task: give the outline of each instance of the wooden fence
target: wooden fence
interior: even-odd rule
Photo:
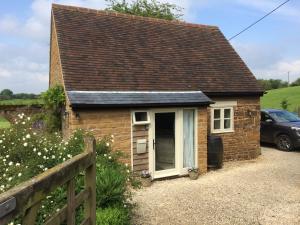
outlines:
[[[22,216],[22,225],[35,225],[37,214],[43,200],[53,191],[57,188],[66,184],[67,186],[67,200],[66,205],[52,215],[45,223],[47,225],[54,225],[67,222],[68,225],[75,225],[75,210],[82,204],[84,204],[84,219],[81,225],[95,225],[96,217],[96,163],[95,140],[91,137],[85,138],[85,150],[84,152],[57,166],[15,187],[0,195],[0,225],[4,225],[8,223],[18,216]],[[75,196],[75,177],[78,175],[85,170],[85,188]]]

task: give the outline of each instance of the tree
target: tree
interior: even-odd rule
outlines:
[[[298,78],[298,79],[294,81],[291,85],[292,86],[300,86],[300,78]]]
[[[181,18],[182,14],[181,15],[182,10],[183,9],[174,4],[166,3],[161,3],[155,0],[137,0],[133,2],[130,4],[125,0],[105,0],[110,3],[110,4],[106,10],[114,11],[122,13],[146,17],[150,17],[163,19],[170,20],[175,20]]]
[[[5,97],[10,98],[13,96],[13,92],[9,89],[3,89],[0,93],[0,95]]]
[[[258,79],[258,82],[262,85],[265,90],[268,90],[281,88],[288,87],[288,83],[279,79],[272,79],[266,80],[262,79]]]

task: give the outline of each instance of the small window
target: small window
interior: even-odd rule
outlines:
[[[150,123],[150,120],[149,115],[147,111],[141,111],[137,112],[134,112],[133,115],[133,124],[137,125],[148,124]]]
[[[232,132],[233,132],[233,107],[227,107],[225,108],[212,108],[212,133]]]

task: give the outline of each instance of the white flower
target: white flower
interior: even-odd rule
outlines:
[[[6,159],[4,157],[3,162],[6,162]]]
[[[33,150],[35,153],[37,149],[35,148]]]
[[[72,155],[68,154],[67,156],[70,158],[72,158]]]
[[[38,133],[34,132],[33,135],[36,135]]]
[[[104,154],[104,157],[108,156],[106,155],[108,154]]]
[[[127,170],[127,173],[130,173],[130,170]]]
[[[110,156],[107,158],[111,159],[113,157]]]
[[[6,158],[9,158],[9,155],[6,155]]]
[[[3,140],[0,140],[0,143],[3,143]]]
[[[55,159],[55,155],[52,155],[52,159]]]
[[[29,122],[31,118],[29,117],[27,119]]]
[[[106,146],[108,147],[110,145],[107,141]]]
[[[30,134],[27,134],[26,137],[28,139],[31,137]]]
[[[10,181],[14,178],[10,177],[9,176],[8,181]]]
[[[22,123],[24,126],[25,122],[25,121],[23,121]]]
[[[25,142],[23,145],[24,145],[24,147],[28,146],[28,143]]]
[[[47,157],[45,156],[43,156],[43,159],[47,159]]]
[[[40,156],[41,156],[41,152],[36,153]]]
[[[22,173],[18,173],[18,177],[21,177],[22,175]]]
[[[114,135],[111,135],[111,138],[114,138]]]
[[[8,165],[11,166],[13,165],[13,162],[11,160]]]
[[[125,166],[128,167],[128,164],[126,162]]]
[[[19,165],[20,167],[20,163],[19,163],[14,164],[18,167]]]

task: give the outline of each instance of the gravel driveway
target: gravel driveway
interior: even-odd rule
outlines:
[[[255,160],[238,162],[233,162],[225,163],[224,168],[220,170],[210,172],[200,177],[195,181],[184,178],[154,182],[152,186],[135,192],[134,201],[137,205],[133,222],[135,224],[158,224],[162,225],[167,224],[189,225],[196,224],[202,225],[209,224],[244,224],[270,224],[274,225],[281,224],[287,225],[300,224],[300,152],[284,152],[269,148],[264,147],[262,150],[262,156]]]

